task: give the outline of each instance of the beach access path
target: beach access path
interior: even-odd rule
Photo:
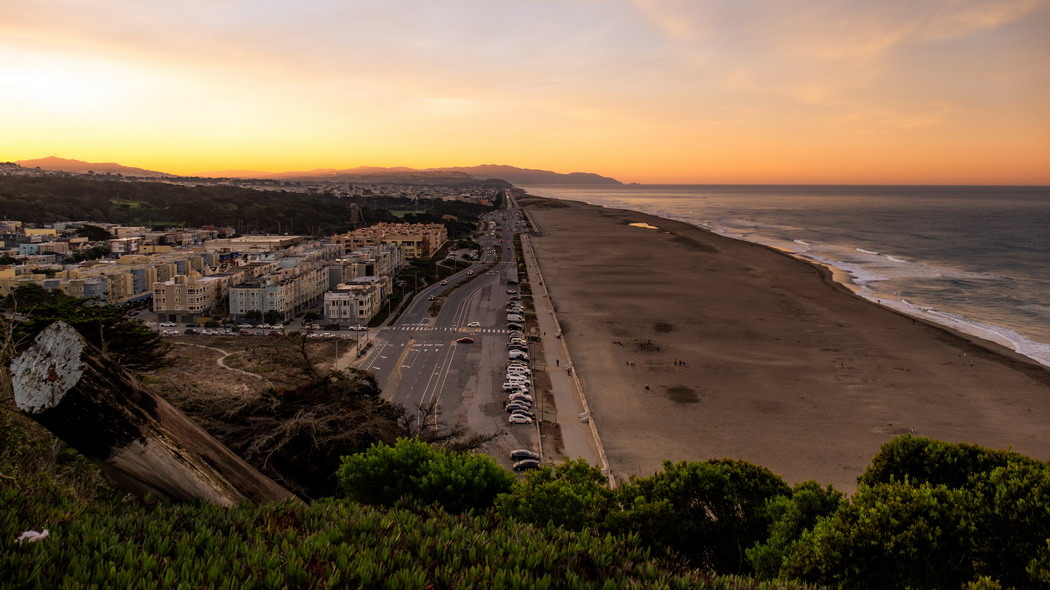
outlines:
[[[596,207],[576,202],[524,197],[518,201],[543,230],[541,236],[529,239],[553,305],[615,479],[659,471],[664,460],[741,459],[764,466],[793,483],[812,480],[849,492],[882,444],[903,433],[1015,451],[1044,460],[1050,459],[1050,370],[998,345],[932,326],[859,298],[831,280],[829,272],[768,248],[728,238],[681,223],[633,212]]]
[[[560,328],[528,235],[522,235],[522,246],[532,292],[532,298],[537,320],[537,327],[542,340],[545,368],[551,383],[551,392],[556,408],[555,416],[544,416],[544,420],[552,420],[557,423],[560,429],[563,457],[545,456],[547,462],[559,462],[563,458],[573,459],[582,458],[592,465],[600,466],[609,476],[609,466],[604,454],[596,425],[589,414],[585,398],[578,381],[572,372],[571,357],[564,341],[560,336]]]

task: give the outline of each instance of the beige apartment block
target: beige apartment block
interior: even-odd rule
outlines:
[[[329,292],[324,295],[324,318],[329,323],[337,323],[341,325],[366,325],[380,310],[383,299],[379,285],[375,284],[340,284],[335,291]]]
[[[448,239],[447,229],[441,224],[398,224],[380,223],[371,226],[333,237],[333,242],[342,245],[345,251],[352,251],[371,246],[378,246],[382,244],[395,244],[403,247],[405,258],[428,258],[433,256],[444,246]]]
[[[153,311],[157,314],[159,319],[182,321],[196,316],[211,315],[215,310],[216,304],[221,300],[224,277],[202,277],[196,273],[189,275],[178,275],[167,281],[155,282],[152,287],[153,293]]]

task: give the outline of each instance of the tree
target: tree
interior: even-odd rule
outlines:
[[[269,324],[280,324],[284,319],[284,315],[282,312],[275,310],[269,310],[265,312],[263,317],[264,321]]]
[[[777,496],[768,500],[766,509],[772,521],[767,539],[748,549],[746,555],[758,577],[769,579],[779,577],[785,557],[792,552],[795,545],[804,532],[813,528],[819,520],[835,512],[843,500],[843,494],[830,486],[824,487],[814,481],[807,481],[795,486],[790,496]]]
[[[923,482],[957,488],[969,487],[971,478],[974,474],[987,473],[996,468],[1015,463],[1038,464],[1038,462],[1013,452],[993,450],[974,445],[950,443],[926,438],[903,435],[883,445],[859,481],[864,485],[908,481],[916,485]]]
[[[392,446],[376,444],[363,453],[344,457],[338,475],[344,493],[353,501],[389,506],[405,501],[422,505],[437,503],[450,512],[457,513],[473,510],[483,510],[491,506],[496,496],[509,490],[514,481],[514,476],[487,456],[454,452],[432,447],[418,440],[401,438]]]
[[[784,572],[788,575],[821,584],[849,589],[957,588],[976,578],[973,562],[973,541],[976,530],[972,517],[975,509],[973,496],[963,490],[925,483],[918,486],[897,482],[861,487],[849,502],[842,504],[834,514],[818,523],[812,531],[806,531],[785,560]]]
[[[262,321],[263,315],[261,311],[255,309],[246,311],[245,315],[246,321],[254,323],[258,323]]]
[[[608,486],[607,479],[597,467],[590,466],[583,458],[552,466],[545,466],[529,473],[521,480],[517,481],[509,492],[498,496],[496,500],[496,509],[501,515],[542,526],[549,523],[577,531],[602,525],[612,505],[613,493]]]
[[[977,532],[973,537],[978,572],[995,577],[1006,586],[1019,587],[1050,587],[1050,570],[1033,569],[1033,564],[1041,561],[1043,569],[1050,563],[1047,559],[1050,536],[1050,464],[1024,461],[995,468],[986,473],[976,474],[972,480]]]
[[[620,509],[609,514],[609,526],[613,532],[623,533],[636,532],[651,545],[680,553],[696,566],[709,568],[722,573],[743,573],[751,569],[743,551],[766,538],[771,521],[766,508],[766,500],[792,492],[783,480],[765,468],[742,461],[723,459],[704,462],[665,462],[663,471],[649,477],[632,479],[618,488],[615,495]]]
[[[4,308],[17,312],[22,319],[14,326],[14,340],[27,346],[38,333],[55,321],[63,321],[78,331],[82,336],[124,367],[136,371],[147,371],[166,366],[170,345],[163,341],[160,336],[140,320],[127,317],[127,310],[115,305],[98,304],[92,301],[66,295],[56,290],[48,290],[34,283],[17,286],[4,302]]]
[[[110,232],[99,226],[88,224],[84,224],[76,229],[76,235],[87,238],[91,241],[104,241],[113,238],[113,236]]]

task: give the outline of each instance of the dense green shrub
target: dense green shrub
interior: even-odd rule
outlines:
[[[928,588],[958,588],[976,577],[971,560],[971,541],[976,530],[972,515],[975,508],[972,496],[963,490],[953,489],[941,485],[892,483],[861,487],[849,503],[844,504],[830,517],[821,521],[810,531],[806,531],[785,563],[785,573],[794,577],[843,588],[873,589]]]
[[[713,577],[654,559],[634,539],[570,532],[557,527],[537,528],[493,516],[453,516],[437,509],[420,515],[402,510],[384,510],[338,501],[321,501],[308,506],[290,503],[228,508],[195,504],[171,505],[142,501],[87,505],[20,493],[12,487],[0,483],[0,584],[5,587],[166,589],[171,588],[665,588],[757,589],[796,588],[795,584],[757,584],[745,579]],[[36,543],[20,545],[10,542],[27,528],[48,528],[50,536]]]
[[[967,487],[973,474],[990,472],[994,468],[1013,463],[1038,464],[1038,462],[1013,452],[993,450],[978,446],[960,443],[952,443],[908,435],[902,435],[883,445],[859,480],[862,485],[908,481],[914,485],[923,483],[938,484],[954,488]]]
[[[526,474],[524,478],[515,483],[510,491],[497,497],[495,509],[502,515],[519,521],[542,525],[549,523],[572,530],[598,527],[604,522],[611,507],[613,494],[607,483],[607,479],[597,467],[590,466],[583,458],[553,466],[546,466]]]
[[[774,578],[780,575],[783,562],[786,556],[791,554],[797,541],[805,531],[813,528],[820,519],[834,513],[843,501],[843,494],[830,486],[822,487],[818,483],[810,481],[796,485],[790,496],[777,496],[767,501],[766,509],[772,522],[767,539],[748,549],[746,554],[757,575],[762,578]]]
[[[491,506],[497,495],[509,490],[514,481],[514,476],[488,456],[456,452],[434,447],[415,439],[398,439],[393,447],[378,443],[371,446],[366,452],[344,457],[338,475],[343,491],[350,499],[370,504],[391,506],[404,500],[424,505],[435,503],[454,513],[475,509],[484,510]]]
[[[615,490],[619,510],[610,513],[608,523],[610,530],[620,533],[638,533],[644,543],[680,553],[696,566],[726,573],[745,573],[751,571],[744,550],[766,539],[771,521],[766,508],[766,500],[791,493],[790,488],[777,476],[767,469],[746,462],[725,459],[702,462],[665,462],[663,471],[645,478],[633,478]]]

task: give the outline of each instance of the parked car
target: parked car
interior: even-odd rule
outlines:
[[[518,323],[508,323],[507,328],[508,330],[513,331],[519,331],[523,330],[523,325],[522,325]]]
[[[506,406],[506,410],[509,414],[513,414],[514,412],[519,410],[523,410],[527,411],[531,409],[531,406],[522,402],[520,403],[511,403]]]
[[[158,325],[161,327],[175,327],[178,325],[174,322],[162,322]]]
[[[519,472],[538,469],[540,466],[539,460],[528,459],[518,461],[513,464],[512,469]]]
[[[367,326],[361,325],[355,325],[348,328],[348,329],[352,331],[366,331],[368,330]]]
[[[527,410],[520,409],[516,409],[511,412],[511,416],[518,415],[526,417],[535,420],[536,418],[535,414]]]
[[[513,414],[509,416],[508,421],[511,424],[529,424],[533,423],[533,419],[525,416]]]
[[[525,449],[517,449],[510,452],[510,460],[517,461],[528,459],[539,461],[540,459],[540,455],[533,451]]]
[[[512,359],[529,360],[529,356],[525,353],[517,350],[513,350],[508,352],[508,358]]]
[[[506,292],[508,294],[512,294],[510,295],[517,294],[517,291],[513,289],[507,289]]]
[[[531,403],[534,401],[531,395],[520,393],[516,393],[508,395],[508,401],[525,401]]]
[[[456,340],[457,343],[463,343],[465,344],[470,343],[474,343],[474,339],[470,337],[461,337]]]

